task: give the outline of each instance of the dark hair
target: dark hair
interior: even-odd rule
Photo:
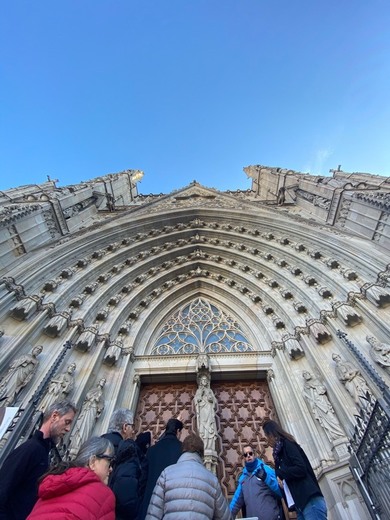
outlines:
[[[168,420],[165,431],[166,434],[170,433],[174,433],[175,434],[183,429],[183,423],[177,419],[174,419],[172,418]]]
[[[143,454],[146,454],[147,450],[151,444],[151,433],[152,432],[148,431],[147,432],[143,432],[137,435],[135,442],[137,445],[141,450]]]
[[[202,439],[197,435],[193,433],[191,433],[184,439],[182,447],[182,451],[184,452],[188,452],[197,453],[203,458],[204,454],[204,443]]]
[[[281,438],[285,438],[293,442],[296,442],[295,438],[289,433],[282,429],[280,425],[274,421],[272,420],[268,420],[270,421],[265,422],[263,426],[263,430],[266,436],[269,436],[274,437],[278,439]]]

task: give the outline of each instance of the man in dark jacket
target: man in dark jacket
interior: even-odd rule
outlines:
[[[177,462],[182,452],[182,444],[179,439],[184,424],[179,420],[174,418],[168,420],[164,434],[157,443],[149,448],[146,456],[149,464],[148,476],[145,493],[139,517],[140,520],[145,518],[147,510],[153,490],[158,478],[163,470],[168,466]]]
[[[128,409],[116,409],[112,414],[110,418],[109,425],[107,433],[101,436],[111,441],[114,446],[115,450],[116,455],[118,450],[119,445],[123,440],[132,438],[134,434],[133,423],[134,425],[134,416],[132,411]]]
[[[43,415],[43,422],[41,427],[31,438],[11,452],[3,464],[0,471],[0,520],[25,520],[31,511],[37,500],[38,484],[39,478],[48,470],[50,449],[68,432],[77,410],[73,404],[67,401],[52,404]]]

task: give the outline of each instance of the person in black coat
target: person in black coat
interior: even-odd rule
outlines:
[[[126,439],[121,442],[118,448],[115,464],[109,480],[109,486],[115,494],[116,500],[116,520],[137,520],[139,509],[141,505],[143,497],[143,492],[145,485],[146,476],[143,475],[143,471],[139,457],[139,450],[134,440],[130,439]]]
[[[134,423],[134,415],[132,411],[128,409],[117,409],[111,415],[108,428],[108,432],[100,436],[107,439],[114,445],[115,454],[117,454],[119,445],[123,440],[128,439],[133,437],[134,433],[133,425]]]
[[[151,431],[146,431],[148,432],[143,432],[137,435],[135,442],[137,446],[139,459],[141,468],[141,477],[139,483],[139,494],[143,497],[145,493],[146,486],[149,469],[149,464],[148,460],[146,456],[148,450],[151,444]]]
[[[273,456],[275,464],[275,471],[280,485],[285,487],[284,483],[286,483],[294,501],[297,514],[297,520],[327,520],[327,509],[324,497],[318,484],[315,474],[305,453],[295,440],[293,436],[284,430],[274,421],[269,420],[263,426],[264,433],[269,443],[273,448]]]
[[[174,418],[168,420],[165,431],[158,442],[149,448],[146,455],[149,465],[145,494],[143,500],[139,517],[139,520],[144,520],[154,488],[158,478],[163,470],[168,466],[176,463],[182,453],[182,444],[179,439],[184,424],[179,420]]]
[[[77,411],[76,407],[68,401],[63,401],[53,404],[45,411],[41,428],[35,432],[31,438],[12,451],[3,463],[0,472],[0,520],[25,520],[33,508],[38,498],[38,480],[48,470],[50,451],[66,433],[70,431],[71,424]]]

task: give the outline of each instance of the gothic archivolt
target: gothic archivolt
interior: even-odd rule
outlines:
[[[105,429],[111,411],[118,406],[135,406],[141,378],[146,374],[171,373],[189,370],[196,374],[196,355],[150,356],[164,325],[180,308],[201,297],[233,317],[251,348],[246,352],[209,355],[211,368],[227,373],[237,371],[237,357],[242,369],[261,371],[268,380],[278,414],[287,424],[293,412],[299,416],[294,433],[312,443],[310,450],[315,467],[324,471],[347,458],[346,443],[354,424],[353,416],[361,402],[346,391],[346,384],[335,371],[334,352],[352,359],[336,332],[343,329],[388,382],[387,351],[381,347],[389,334],[390,272],[386,252],[354,236],[347,236],[311,222],[299,221],[282,208],[267,208],[252,204],[249,196],[237,197],[196,186],[169,196],[138,200],[132,210],[106,217],[107,222],[83,230],[40,251],[25,255],[20,263],[3,272],[0,309],[2,330],[0,357],[3,377],[14,359],[28,353],[34,345],[43,345],[35,375],[20,391],[14,403],[21,404],[29,399],[51,365],[65,341],[72,340],[73,347],[60,372],[65,373],[66,367],[76,365],[70,395],[81,406],[98,387],[99,404],[90,415],[88,433]],[[329,403],[327,414],[320,421],[322,403]],[[317,384],[310,392],[305,373]],[[367,381],[368,389],[375,395],[376,389]]]
[[[266,327],[274,325],[276,329],[294,330],[294,324],[289,315],[289,303],[306,302],[318,316],[322,312],[335,311],[335,307],[348,326],[361,318],[344,301],[361,295],[361,286],[354,280],[341,278],[347,269],[334,259],[330,261],[320,252],[290,241],[285,238],[278,240],[286,247],[281,251],[269,243],[275,240],[274,235],[268,232],[255,241],[245,241],[237,237],[237,232],[255,235],[257,230],[223,224],[224,234],[218,233],[218,239],[206,234],[207,223],[195,220],[181,227],[193,229],[196,225],[200,229],[187,238],[167,239],[176,227],[166,225],[159,233],[159,244],[143,250],[140,243],[150,242],[148,233],[137,233],[134,239],[113,242],[105,247],[94,250],[89,255],[78,259],[74,265],[64,267],[54,279],[43,281],[40,293],[27,295],[16,303],[10,312],[16,317],[29,316],[38,302],[53,315],[45,331],[54,335],[60,335],[66,326],[76,319],[82,327],[88,319],[103,323],[111,313],[111,323],[117,322],[115,307],[122,308],[118,303],[125,296],[128,301],[126,308],[133,307],[132,313],[136,319],[157,295],[155,287],[164,292],[191,278],[207,278],[217,284],[227,284],[230,292],[240,292],[245,298],[255,302],[270,319],[266,321]],[[377,304],[381,305],[381,299],[386,302],[390,296],[386,289],[375,283],[374,278],[368,291],[375,289],[378,295],[371,296]],[[300,327],[307,321],[302,316],[295,319]],[[152,292],[139,291],[140,286],[146,287]],[[78,294],[74,294],[75,287],[84,289]],[[210,226],[214,230],[217,224],[213,221]],[[96,305],[101,307],[92,316]],[[177,254],[190,250],[189,255]],[[313,290],[322,297],[320,302]],[[198,269],[187,269],[194,266],[195,261]],[[157,230],[153,229],[151,234],[156,236]],[[309,286],[310,290],[302,284],[302,280]],[[319,266],[309,260],[316,259]],[[167,279],[166,273],[171,273],[172,277]],[[208,270],[199,267],[207,264]],[[115,325],[111,324],[110,329],[115,331]],[[304,269],[314,274],[306,275]],[[88,312],[83,312],[83,306],[88,308]],[[138,294],[132,298],[131,291]],[[281,303],[281,298],[290,301]],[[214,254],[216,247],[219,254]]]

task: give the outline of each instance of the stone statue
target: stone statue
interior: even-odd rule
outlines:
[[[67,398],[67,397],[73,389],[74,385],[74,373],[76,368],[76,364],[72,363],[67,367],[67,371],[63,373],[55,375],[50,381],[47,391],[38,407],[38,409],[44,412],[52,404],[58,401],[61,401]]]
[[[33,348],[30,354],[23,355],[12,362],[7,373],[0,383],[0,395],[1,405],[5,407],[14,404],[19,393],[29,382],[32,378],[38,366],[39,362],[37,359],[38,355],[42,352],[43,347],[39,345]]]
[[[389,371],[390,369],[390,344],[380,343],[375,337],[371,336],[367,336],[366,339],[370,346],[370,354],[374,362],[378,364]]]
[[[215,450],[215,440],[217,436],[217,430],[215,418],[216,408],[217,402],[214,394],[210,386],[209,376],[207,372],[203,372],[198,378],[198,388],[195,394],[194,401],[196,413],[198,432],[204,443],[205,450]]]
[[[333,353],[332,358],[336,364],[335,371],[338,378],[343,384],[348,392],[351,396],[358,407],[365,409],[369,402],[364,398],[367,394],[371,394],[366,382],[359,370],[355,368],[352,364],[342,359],[340,355]]]
[[[284,187],[280,187],[278,191],[277,198],[277,204],[281,206],[285,203],[286,188]]]
[[[71,434],[71,440],[70,455],[73,459],[76,456],[80,446],[83,442],[87,440],[96,422],[100,416],[104,408],[103,389],[106,383],[106,381],[103,377],[98,383],[96,388],[92,389],[87,393],[81,408],[81,410]]]
[[[327,396],[326,389],[320,380],[316,378],[308,371],[304,371],[302,374],[304,381],[303,395],[308,403],[311,411],[314,417],[320,424],[323,428],[330,442],[346,436],[343,431],[336,416],[333,408]]]

